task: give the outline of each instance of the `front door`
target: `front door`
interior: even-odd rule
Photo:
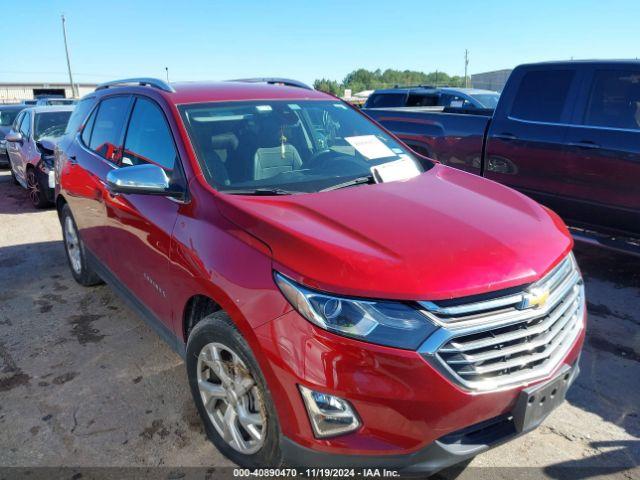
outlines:
[[[571,67],[543,67],[523,71],[515,70],[510,79],[510,97],[503,98],[489,130],[485,158],[485,176],[519,190],[555,210],[563,203],[563,199],[571,190],[565,162],[565,139],[569,121],[574,109],[576,93],[580,84],[582,73],[579,69]]]
[[[164,327],[173,330],[172,325],[171,278],[169,260],[172,234],[181,204],[170,197],[136,194],[120,194],[110,197],[107,207],[109,217],[116,225],[109,237],[110,247],[114,257],[113,272],[132,295],[136,298],[163,323]],[[182,173],[173,136],[163,111],[155,101],[145,97],[136,97],[124,141],[123,155],[117,168],[127,168],[131,166],[150,163],[164,168],[170,178],[181,177]]]

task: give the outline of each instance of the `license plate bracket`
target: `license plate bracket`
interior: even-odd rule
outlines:
[[[548,415],[564,401],[568,389],[579,372],[577,364],[574,366],[564,365],[558,374],[552,379],[544,384],[538,385],[524,389],[520,392],[516,405],[512,413],[514,424],[518,432],[526,432],[534,429],[539,426]]]

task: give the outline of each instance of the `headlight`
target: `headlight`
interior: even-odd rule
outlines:
[[[405,349],[417,349],[423,342],[437,327],[415,308],[403,302],[366,300],[334,296],[314,291],[300,285],[276,271],[274,277],[277,285],[285,297],[300,314],[317,326],[335,333],[372,343]]]
[[[7,144],[6,140],[2,139],[0,141],[0,147],[5,148],[6,146],[6,142]]]

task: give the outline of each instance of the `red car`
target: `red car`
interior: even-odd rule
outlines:
[[[286,80],[169,84],[149,78],[107,83],[80,101],[56,150],[57,205],[72,274],[81,285],[109,282],[185,360],[192,393],[210,439],[222,453],[241,466],[386,467],[428,473],[462,461],[536,427],[563,399],[577,373],[586,320],[583,281],[571,251],[573,241],[559,217],[514,190],[414,155],[406,146],[350,106],[330,96]]]

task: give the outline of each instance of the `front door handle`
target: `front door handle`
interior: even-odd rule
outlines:
[[[585,149],[597,149],[601,148],[600,145],[595,143],[596,142],[588,141],[581,141],[577,142],[569,142],[567,145],[571,147],[575,147]]]
[[[77,158],[75,155],[70,155],[68,158],[68,163],[73,164],[71,165],[76,165],[78,163]]]

